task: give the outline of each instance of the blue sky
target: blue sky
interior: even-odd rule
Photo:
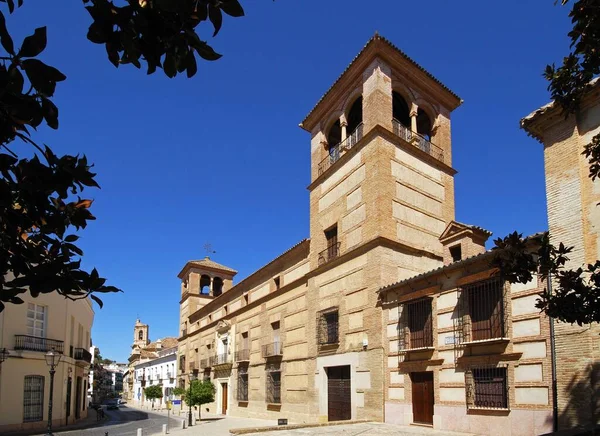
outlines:
[[[568,51],[568,8],[555,6],[552,0],[508,0],[493,2],[431,0],[426,2],[335,0],[242,0],[247,16],[239,19],[226,18],[220,34],[213,40],[210,25],[201,26],[201,34],[225,57],[214,63],[200,63],[197,77],[169,79],[160,72],[150,77],[130,66],[116,69],[107,61],[103,47],[89,43],[85,37],[90,20],[80,2],[28,2],[7,20],[16,41],[39,25],[48,25],[48,48],[41,58],[65,73],[69,79],[58,86],[55,101],[60,110],[60,130],[40,129],[36,138],[63,153],[85,153],[95,166],[102,189],[86,191],[95,201],[92,211],[99,218],[82,233],[81,245],[85,252],[84,267],[97,267],[110,283],[124,289],[124,294],[106,296],[104,309],[97,308],[92,337],[104,356],[122,361],[128,358],[136,316],[150,324],[150,338],[177,336],[180,289],[176,276],[187,260],[205,257],[203,246],[209,241],[217,252],[211,258],[238,270],[237,282],[308,235],[309,134],[296,127],[376,30],[394,43],[464,99],[464,104],[452,114],[453,163],[456,170],[456,220],[483,226],[499,237],[517,228],[525,234],[547,229],[542,147],[519,129],[519,119],[549,100],[542,72],[547,63],[558,62]]]

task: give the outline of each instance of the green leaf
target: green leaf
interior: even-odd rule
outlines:
[[[5,18],[0,10],[0,42],[6,51],[10,54],[15,56],[14,48],[14,44],[12,39],[7,29],[6,25]]]
[[[34,57],[38,55],[46,48],[47,42],[46,27],[40,27],[35,30],[34,34],[29,36],[24,39],[21,49],[19,52],[19,57]]]
[[[92,294],[90,294],[90,298],[96,302],[102,310],[103,306],[103,303],[101,299],[96,296]]]
[[[221,9],[227,14],[233,17],[239,17],[244,16],[244,11],[242,7],[237,0],[226,0],[221,3]]]
[[[170,78],[174,77],[177,73],[177,67],[175,55],[171,52],[168,52],[163,63],[163,68],[165,72],[166,75]]]
[[[186,57],[187,71],[187,77],[189,78],[193,77],[196,73],[197,71],[197,65],[194,52],[193,50],[190,50],[187,55]]]
[[[47,98],[42,96],[42,107],[43,115],[49,127],[56,129],[58,128],[58,108],[54,104],[54,103]]]
[[[76,235],[69,235],[65,237],[64,240],[66,242],[72,243],[77,241],[80,238]]]
[[[209,4],[208,12],[209,14],[209,18],[214,27],[214,30],[213,37],[217,35],[222,25],[222,15],[221,11],[218,7],[214,6],[211,4]]]

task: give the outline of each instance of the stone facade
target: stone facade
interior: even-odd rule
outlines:
[[[231,286],[235,271],[207,259],[188,262],[178,276],[182,281],[180,309],[180,384],[187,387],[189,376],[211,378],[217,387],[216,402],[205,406],[212,412],[264,418],[285,417],[294,422],[316,422],[342,418],[384,420],[387,370],[383,364],[387,359],[382,333],[388,323],[383,323],[377,292],[382,286],[442,265],[444,249],[438,238],[454,215],[454,170],[451,165],[450,112],[462,103],[459,98],[386,40],[376,35],[300,125],[311,134],[310,236],[235,286]],[[401,126],[395,118],[397,96],[403,98],[407,122]],[[202,287],[218,278],[223,293],[215,296],[211,286]],[[273,380],[280,380],[280,395],[272,395]],[[339,126],[339,137],[333,142],[332,124]],[[427,126],[422,132],[419,123]]]
[[[455,208],[450,115],[463,101],[386,39],[375,34],[300,125],[311,134],[310,236],[234,286],[235,271],[208,258],[188,262],[179,274],[181,286],[178,384],[185,388],[194,377],[213,381],[216,387],[216,402],[202,406],[210,412],[260,418],[286,418],[295,423],[350,419],[366,419],[407,424],[419,422],[440,429],[504,435],[527,435],[552,431],[553,406],[551,322],[535,308],[536,295],[546,286],[542,280],[512,287],[488,267],[491,254],[484,249],[491,232],[454,221]],[[596,190],[583,175],[579,152],[566,151],[561,170],[548,168],[562,159],[550,156],[547,148],[550,229],[559,226],[577,236],[589,259],[596,259],[598,250],[596,210],[590,206],[600,201]],[[560,403],[569,385],[567,367],[574,364],[581,371],[586,370],[599,344],[595,331],[557,325],[557,354],[565,360],[559,366],[559,403],[563,409],[581,408],[578,402]],[[593,109],[579,121],[589,135]],[[574,186],[581,192],[577,198],[563,194]],[[554,197],[553,178],[571,178],[557,184],[558,193]],[[575,127],[574,120],[562,139],[572,138]],[[567,339],[567,332],[577,333],[577,340]],[[586,204],[578,219],[578,203]]]
[[[544,145],[544,157],[549,230],[552,242],[574,247],[567,267],[574,268],[595,262],[600,256],[600,181],[589,179],[589,165],[586,158],[581,154],[585,145],[600,131],[600,83],[596,80],[591,84],[578,113],[565,118],[560,108],[550,103],[521,120],[522,127]],[[593,423],[599,424],[600,397],[598,393],[600,376],[600,328],[599,324],[580,326],[555,322],[556,347],[558,424],[560,429]]]
[[[418,422],[416,405],[419,399],[413,388],[417,374],[431,373],[433,393],[433,428],[479,434],[524,435],[542,434],[552,431],[552,382],[550,333],[549,320],[534,306],[538,295],[545,285],[536,278],[532,283],[511,285],[502,281],[489,266],[492,253],[482,250],[486,238],[472,238],[473,230],[465,231],[451,223],[449,230],[455,227],[454,239],[446,236],[453,246],[458,243],[462,249],[462,259],[448,262],[446,266],[387,287],[380,291],[386,338],[385,345],[387,358],[385,412],[387,422],[402,424]],[[424,305],[430,315],[427,347],[414,347],[412,337],[420,331],[411,331],[411,305]],[[497,318],[476,335],[476,312],[486,308],[492,284],[498,286]],[[500,375],[501,391],[485,392],[485,383],[493,383]],[[476,385],[474,373],[491,373],[480,385]],[[483,242],[478,248],[472,239],[479,239]],[[474,298],[468,293],[479,292]]]

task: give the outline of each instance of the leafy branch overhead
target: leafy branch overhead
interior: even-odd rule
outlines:
[[[538,275],[545,284],[546,288],[537,303],[537,307],[549,316],[562,322],[584,324],[600,321],[600,261],[573,269],[567,268],[568,256],[575,247],[567,247],[561,242],[557,246],[552,244],[548,233],[535,235],[524,239],[521,234],[516,232],[495,241],[495,254],[492,263],[510,283],[525,283],[533,279],[534,275]],[[566,117],[577,114],[593,80],[600,74],[600,2],[596,0],[579,0],[574,2],[570,15],[574,27],[568,35],[571,40],[571,53],[564,58],[561,66],[547,65],[544,76],[549,82],[548,88],[554,101],[561,107]],[[581,153],[589,159],[589,176],[593,181],[600,176],[600,135],[595,135]],[[560,0],[564,7],[571,0]],[[548,277],[552,277],[552,283],[548,282]]]
[[[76,244],[79,237],[72,232],[85,228],[90,220],[96,220],[90,210],[93,200],[80,197],[85,188],[98,188],[92,168],[85,156],[56,156],[47,145],[36,143],[31,135],[43,122],[54,130],[59,127],[59,111],[52,100],[58,83],[67,79],[62,72],[38,59],[47,46],[47,29],[41,26],[19,44],[15,44],[8,30],[4,13],[0,12],[0,43],[4,52],[0,58],[0,312],[9,303],[20,304],[24,301],[18,296],[28,291],[35,297],[41,294],[56,292],[68,299],[92,298],[102,307],[102,301],[94,294],[120,291],[107,283],[94,268],[89,272],[81,268],[82,251]],[[197,73],[196,54],[206,60],[217,60],[220,56],[195,32],[199,23],[210,20],[215,36],[221,28],[224,14],[235,17],[244,16],[244,11],[237,0],[123,0],[120,6],[107,0],[82,0],[92,19],[87,36],[90,41],[105,46],[110,62],[117,66],[130,63],[139,68],[144,61],[149,75],[161,67],[169,78],[185,71],[190,78]],[[1,0],[11,14],[23,4],[23,0]],[[33,148],[33,155],[22,149],[23,143]]]
[[[200,38],[196,31],[197,26],[204,21],[210,21],[214,29],[213,36],[217,35],[222,26],[224,14],[234,17],[244,16],[244,11],[238,0],[126,0],[123,6],[118,6],[107,0],[83,0],[93,20],[87,35],[89,40],[98,44],[104,44],[110,61],[117,67],[121,64],[131,64],[141,69],[141,60],[146,62],[148,75],[153,73],[160,67],[169,78],[185,71],[188,77],[194,76],[197,71],[196,54],[205,60],[212,61],[219,59],[221,55],[215,52],[211,46]]]

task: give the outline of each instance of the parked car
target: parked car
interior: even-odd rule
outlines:
[[[117,399],[115,400],[110,400],[107,404],[107,410],[118,410],[119,408],[119,400]]]

